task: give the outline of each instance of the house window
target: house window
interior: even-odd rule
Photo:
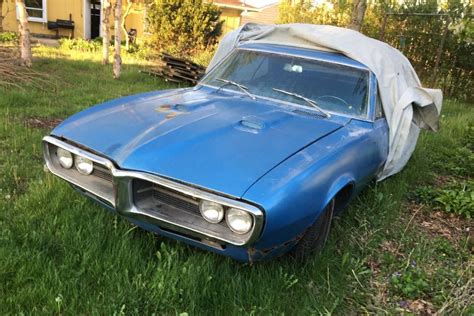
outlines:
[[[25,4],[26,10],[28,14],[28,20],[34,22],[43,22],[43,23],[47,22],[46,5],[46,0],[25,0]]]

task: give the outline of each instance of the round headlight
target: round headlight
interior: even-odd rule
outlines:
[[[76,156],[75,159],[75,165],[78,172],[84,175],[89,175],[92,173],[93,169],[93,162],[90,160],[84,157],[80,156]]]
[[[224,216],[224,211],[223,206],[217,203],[209,201],[203,200],[200,203],[200,210],[201,214],[205,220],[211,223],[217,223],[221,222]]]
[[[62,148],[59,148],[58,146],[56,153],[57,153],[57,157],[61,166],[64,168],[68,169],[72,167],[74,160],[72,154],[68,151]]]
[[[253,223],[253,219],[251,215],[247,212],[234,208],[230,208],[226,213],[226,221],[230,229],[234,232],[238,234],[244,234],[250,231],[252,227]]]

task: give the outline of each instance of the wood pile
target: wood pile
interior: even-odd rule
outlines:
[[[167,81],[177,83],[186,83],[190,84],[195,85],[204,74],[205,72],[205,68],[189,60],[181,58],[174,57],[171,55],[162,52],[161,56],[161,65],[152,68],[147,70],[142,70],[141,72],[154,76],[162,77]]]

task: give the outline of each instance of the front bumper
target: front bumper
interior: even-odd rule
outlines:
[[[111,161],[91,152],[91,151],[53,137],[48,136],[43,139],[44,156],[48,169],[54,174],[66,180],[79,190],[112,209],[132,222],[148,230],[152,231],[191,243],[242,260],[252,260],[244,255],[260,237],[264,222],[264,213],[260,208],[249,203],[216,194],[158,176],[142,172],[122,170],[118,169]],[[212,224],[204,220],[200,214],[198,206],[201,199],[219,203],[227,207],[235,207],[249,212],[253,218],[253,227],[249,232],[243,235],[236,234],[223,222],[216,224]],[[88,176],[81,175],[73,169],[65,169],[60,166],[55,153],[58,147],[65,149],[75,155],[79,155],[90,159],[94,164],[94,171],[92,175]],[[225,253],[227,248],[232,253]]]

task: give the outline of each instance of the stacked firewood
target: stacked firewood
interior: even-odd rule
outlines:
[[[145,70],[141,71],[147,74],[164,78],[166,81],[178,83],[188,83],[193,85],[197,83],[199,79],[203,76],[205,72],[205,68],[189,60],[181,58],[174,57],[171,55],[164,53],[160,55],[161,59],[161,65]]]

